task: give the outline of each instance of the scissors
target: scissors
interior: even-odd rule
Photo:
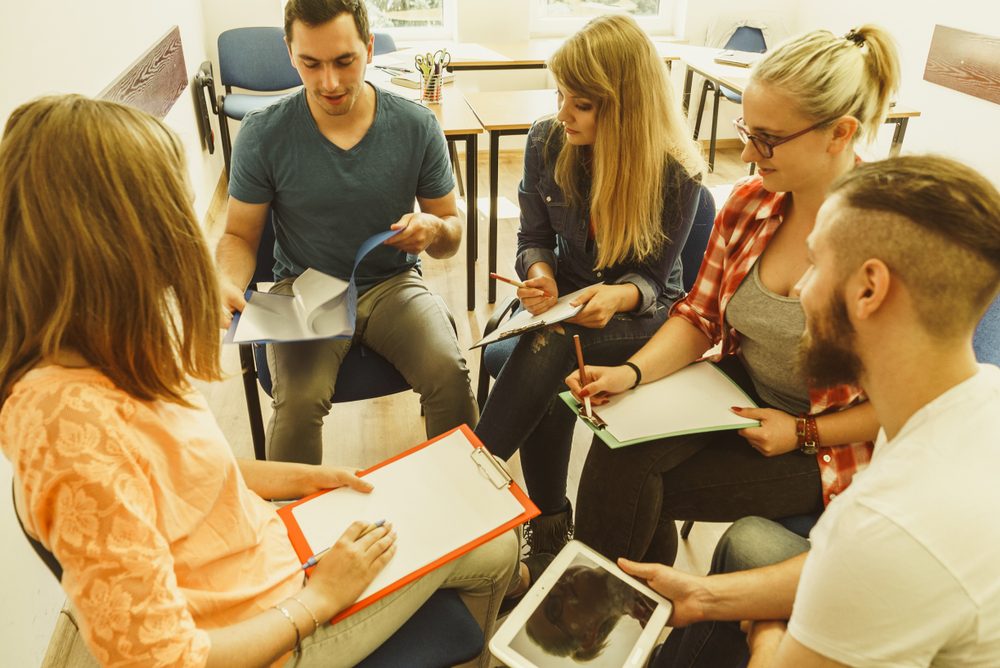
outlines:
[[[423,74],[425,78],[429,77],[434,68],[434,63],[431,52],[429,52],[424,55],[417,55],[415,58],[415,65]]]
[[[433,62],[440,65],[441,69],[446,69],[450,64],[452,59],[450,53],[448,53],[446,49],[441,49],[434,53]]]

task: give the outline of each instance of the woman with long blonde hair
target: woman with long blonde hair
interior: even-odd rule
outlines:
[[[812,388],[795,364],[806,321],[795,287],[809,266],[806,242],[831,183],[856,165],[855,146],[871,141],[883,121],[900,81],[898,52],[892,37],[878,26],[864,25],[842,37],[818,30],[788,40],[766,54],[755,67],[743,96],[743,117],[734,122],[745,144],[742,160],[758,164],[757,175],[738,181],[717,217],[697,280],[689,295],[674,306],[669,321],[625,366],[588,368],[589,384],[574,374],[566,380],[575,393],[598,404],[636,384],[658,380],[698,360],[717,343],[722,351],[714,360],[758,405],[733,407],[738,414],[760,422],[760,427],[659,439],[613,451],[596,439],[588,454],[578,493],[577,536],[609,557],[672,564],[678,549],[675,520],[730,522],[749,515],[775,519],[819,514],[867,465],[880,424],[859,387]]]
[[[572,302],[584,307],[574,318],[520,337],[488,398],[476,432],[493,453],[507,460],[519,449],[529,494],[544,514],[530,523],[528,537],[533,553],[556,553],[572,534],[572,511],[566,496],[566,477],[575,417],[558,398],[565,376],[576,364],[573,336],[579,334],[585,359],[597,363],[618,363],[639,349],[665,321],[669,307],[683,295],[679,257],[698,205],[703,162],[699,149],[690,138],[663,61],[651,41],[630,16],[618,14],[598,17],[568,39],[552,57],[548,65],[557,83],[558,114],[536,121],[528,136],[519,195],[521,218],[515,269],[528,287],[517,290],[523,308],[537,315],[549,310],[560,296],[584,289]]]
[[[235,459],[203,398],[191,388],[189,377],[208,381],[220,379],[218,317],[222,309],[213,264],[194,213],[181,142],[163,123],[136,109],[77,96],[56,96],[29,102],[13,111],[0,142],[0,368],[0,446],[13,467],[15,509],[26,534],[60,580],[76,610],[82,638],[100,665],[165,667],[280,666],[297,649],[297,666],[353,666],[391,635],[439,586],[457,586],[488,635],[517,562],[516,541],[511,532],[444,566],[338,624],[325,623],[353,603],[394,554],[396,533],[389,524],[361,536],[368,522],[356,522],[336,541],[304,587],[301,566],[281,520],[265,498],[289,499],[345,485],[367,494],[373,488],[351,469]]]

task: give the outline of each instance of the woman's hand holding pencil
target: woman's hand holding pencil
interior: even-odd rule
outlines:
[[[391,523],[383,521],[381,526],[375,526],[367,521],[355,521],[330,549],[314,557],[317,562],[305,590],[310,595],[308,603],[320,621],[326,621],[353,604],[394,555],[396,551],[396,532],[392,530]]]
[[[518,287],[517,296],[524,308],[534,315],[538,315],[545,312],[555,305],[558,295],[558,288],[554,278],[544,275],[531,278],[523,282],[491,273],[491,277]]]

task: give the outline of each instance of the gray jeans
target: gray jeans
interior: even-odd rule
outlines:
[[[515,531],[508,532],[420,578],[414,582],[334,625],[325,625],[301,642],[301,652],[286,663],[284,668],[337,668],[355,665],[378,647],[401,626],[439,588],[458,588],[460,596],[483,630],[487,643],[478,659],[462,665],[468,668],[488,668],[490,661],[488,646],[501,601],[505,593],[519,583],[519,577],[511,577],[518,563],[518,539]]]
[[[475,428],[478,421],[478,409],[470,384],[469,373],[453,327],[444,308],[429,291],[416,270],[410,270],[374,286],[359,297],[354,342],[359,342],[389,360],[420,396],[426,419],[426,436],[431,438],[462,424]],[[319,464],[322,460],[322,423],[330,410],[339,368],[352,343],[351,338],[274,344],[267,345],[268,364],[273,378],[272,394],[274,411],[267,429],[268,460]],[[291,295],[294,277],[275,283],[270,292]]]

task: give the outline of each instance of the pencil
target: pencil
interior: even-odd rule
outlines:
[[[329,550],[331,548],[328,548],[310,557],[301,567],[301,571],[306,569],[316,565]],[[377,528],[381,527],[385,524],[386,520],[384,519],[371,524],[361,532],[356,540],[358,540]]]
[[[590,382],[585,372],[585,368],[579,336],[580,335],[574,335],[574,341],[580,373],[581,382],[584,386]],[[590,397],[588,396],[584,398],[587,417],[592,417],[592,411]]]
[[[497,280],[502,281],[520,288],[533,289],[540,289],[538,288],[533,288],[519,281],[507,278],[491,272],[489,276]],[[542,295],[548,298],[554,298],[550,294],[542,290]]]

